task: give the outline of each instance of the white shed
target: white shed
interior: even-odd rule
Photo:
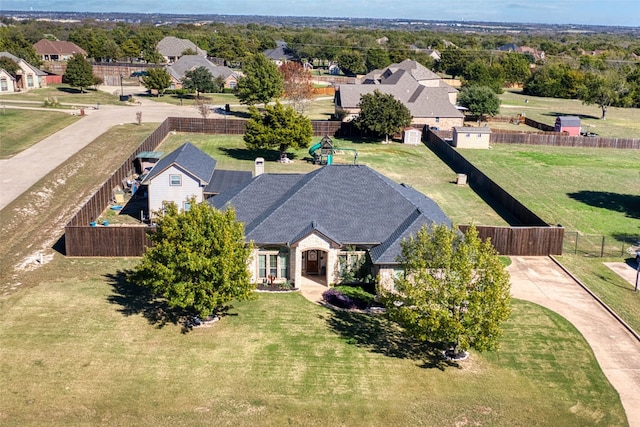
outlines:
[[[421,143],[422,132],[418,129],[411,127],[404,129],[403,134],[403,144],[416,145],[422,144]]]
[[[489,146],[491,130],[487,127],[454,127],[453,132],[453,147],[464,148],[487,149],[490,147]]]

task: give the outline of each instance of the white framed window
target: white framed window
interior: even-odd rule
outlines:
[[[438,123],[440,122],[440,118],[438,117],[437,116],[435,120],[437,124]]]
[[[287,279],[289,275],[289,252],[282,250],[263,250],[258,252],[258,278],[265,279],[269,276],[272,276],[276,278]]]
[[[170,185],[173,186],[181,186],[182,184],[182,175],[180,174],[171,174],[169,175]]]
[[[6,78],[2,78],[1,80],[0,78],[0,85],[1,91],[8,91],[8,82]]]
[[[188,212],[186,211],[190,211],[191,207],[191,203],[185,201],[184,203],[183,201],[183,211]]]
[[[27,85],[29,88],[33,88],[34,86],[34,79],[33,75],[29,74],[28,76],[27,74]]]

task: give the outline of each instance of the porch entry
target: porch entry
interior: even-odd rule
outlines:
[[[325,252],[321,250],[314,249],[303,252],[303,275],[326,275],[326,260],[327,258]]]

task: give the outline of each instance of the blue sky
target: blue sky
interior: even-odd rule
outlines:
[[[0,10],[76,11],[81,12],[137,12],[203,14],[294,16],[350,17],[367,18],[409,18],[429,20],[441,20],[567,24],[586,24],[640,26],[640,0],[461,0],[454,2],[439,0],[406,0],[402,1],[386,0],[164,0],[83,0],[0,0]]]

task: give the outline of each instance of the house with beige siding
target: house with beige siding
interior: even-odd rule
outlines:
[[[167,36],[160,40],[156,46],[157,52],[162,55],[165,61],[170,64],[173,63],[185,55],[185,52],[191,52],[198,56],[206,57],[206,51],[201,49],[193,42],[187,39],[183,39],[171,36]]]
[[[6,78],[7,90],[3,92],[15,92],[26,91],[32,89],[46,87],[46,82],[45,78],[47,74],[43,71],[32,65],[23,59],[7,52],[0,52],[0,57],[8,58],[17,64],[19,68],[16,73],[12,75],[12,79]],[[10,87],[11,83],[14,86],[12,91]],[[9,74],[5,69],[3,74]]]
[[[341,84],[336,90],[334,101],[336,115],[343,116],[344,121],[351,121],[361,112],[358,105],[362,95],[372,93],[377,90],[385,94],[390,94],[403,103],[408,109],[412,116],[412,124],[425,125],[442,129],[451,129],[456,126],[462,126],[464,122],[464,115],[456,106],[458,91],[447,83],[434,73],[415,61],[406,60],[398,64],[393,64],[383,70],[375,70],[360,79],[360,83],[352,84]]]
[[[392,286],[393,278],[401,269],[397,259],[401,252],[401,241],[418,232],[421,227],[436,223],[451,226],[451,222],[435,202],[408,185],[397,183],[364,165],[327,165],[307,174],[260,174],[236,188],[208,199],[208,203],[220,210],[233,208],[239,221],[244,223],[246,240],[253,242],[255,248],[249,267],[254,282],[293,282],[298,287],[304,277],[326,286],[340,283],[342,272],[361,258],[373,277],[379,276],[384,286]]]

